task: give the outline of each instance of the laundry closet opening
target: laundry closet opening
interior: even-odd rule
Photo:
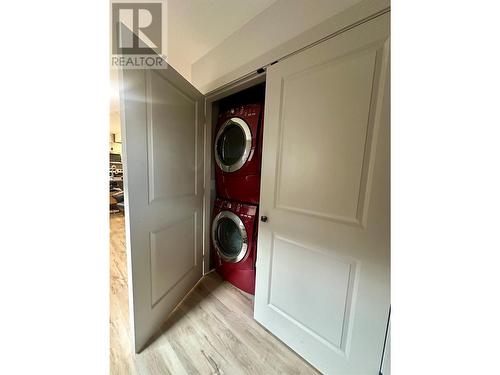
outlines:
[[[207,114],[211,122],[206,142],[210,147],[210,181],[210,193],[206,221],[207,225],[206,230],[207,237],[205,254],[209,257],[207,268],[216,271],[226,280],[247,293],[254,294],[255,288],[255,266],[257,251],[258,217],[259,208],[262,149],[264,122],[265,83],[262,75],[257,82],[238,91],[234,89],[207,100]]]

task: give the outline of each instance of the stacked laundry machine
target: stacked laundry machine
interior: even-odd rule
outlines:
[[[258,222],[258,206],[260,195],[260,182],[263,127],[263,101],[244,104],[232,104],[230,108],[222,111],[219,115],[215,131],[214,144],[216,195],[213,212],[213,218],[211,230],[213,258],[217,272],[224,278],[243,291],[254,294],[255,290],[255,270]]]

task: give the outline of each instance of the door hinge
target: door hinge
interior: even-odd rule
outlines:
[[[271,63],[264,66],[256,70],[256,73],[259,74],[264,73],[266,71],[267,67],[275,64],[279,61],[277,60]]]

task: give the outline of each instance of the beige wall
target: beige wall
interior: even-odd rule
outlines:
[[[193,63],[223,41],[233,33],[272,4],[276,0],[188,0],[167,0],[168,16],[168,39],[166,55],[168,63],[189,81],[191,82],[191,67]]]
[[[220,44],[198,60],[192,66],[191,78],[194,85],[203,92],[207,91],[210,83],[227,74],[320,23],[330,17],[359,2],[359,0],[278,0],[235,32]]]
[[[112,134],[115,134],[115,139],[119,142],[121,142],[121,134],[120,121],[120,117],[118,112],[110,112],[110,141],[109,145],[110,149],[110,152],[115,153],[120,153],[121,155],[121,143],[115,143],[111,142],[112,138]]]
[[[112,134],[115,134],[115,139],[121,143],[121,128],[120,121],[119,98],[118,72],[115,70],[110,70],[110,99],[109,138],[109,146],[110,152],[117,153],[121,153],[121,144],[111,142],[112,138]]]

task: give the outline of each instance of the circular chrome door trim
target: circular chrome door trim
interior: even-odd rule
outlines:
[[[215,159],[218,166],[225,172],[233,172],[238,170],[244,165],[247,160],[249,156],[252,142],[251,132],[249,127],[247,123],[243,120],[236,117],[232,117],[225,122],[221,127],[216,135],[214,147]],[[236,125],[244,132],[245,138],[245,147],[244,152],[240,159],[236,162],[230,165],[224,164],[220,158],[217,149],[218,142],[220,137],[226,128],[231,125]]]
[[[228,211],[221,211],[214,219],[212,223],[212,242],[217,251],[218,254],[222,260],[232,263],[236,263],[242,260],[245,256],[247,252],[248,246],[248,238],[246,230],[244,225],[240,218],[232,212]],[[232,220],[237,226],[239,230],[240,234],[242,238],[242,246],[237,256],[233,257],[228,257],[221,249],[217,240],[217,229],[219,221],[225,218]]]

